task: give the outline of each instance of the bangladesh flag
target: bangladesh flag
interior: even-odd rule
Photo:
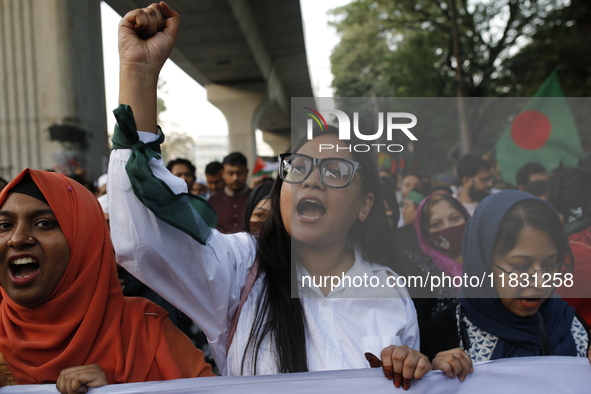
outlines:
[[[575,165],[584,152],[577,131],[574,119],[559,84],[555,70],[546,80],[526,106],[514,119],[501,136],[496,146],[496,155],[503,180],[512,184],[516,183],[516,173],[525,163],[534,162],[543,165],[549,172],[556,168],[561,162],[566,166]]]

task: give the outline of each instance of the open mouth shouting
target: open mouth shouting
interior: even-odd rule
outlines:
[[[522,307],[522,308],[527,309],[525,310],[532,309],[537,310],[541,305],[545,299],[546,298],[518,298],[518,301]]]
[[[309,196],[305,196],[297,203],[296,210],[299,216],[307,221],[316,221],[323,217],[326,213],[326,209],[323,203],[318,199],[314,197]]]
[[[39,273],[40,267],[34,256],[30,255],[19,254],[9,259],[8,267],[10,279],[15,286],[25,286],[33,282]]]

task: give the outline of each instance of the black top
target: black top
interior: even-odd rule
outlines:
[[[397,233],[397,237],[400,245],[403,250],[408,250],[416,254],[423,253],[419,243],[418,238],[415,227],[411,225],[406,225],[398,229]]]
[[[460,346],[460,339],[457,326],[456,311],[456,307],[449,307],[432,316],[424,325],[420,332],[421,353],[425,354],[431,361],[439,352],[456,348]]]

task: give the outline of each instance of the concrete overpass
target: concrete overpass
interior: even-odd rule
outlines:
[[[103,171],[107,150],[104,96],[99,0],[4,0],[0,6],[1,35],[0,46],[0,176],[12,177],[23,167],[46,168],[69,159],[68,155],[84,155],[91,177],[96,178]],[[278,153],[289,147],[290,131],[290,97],[312,97],[304,40],[299,0],[169,0],[168,4],[181,14],[181,29],[172,60],[208,90],[208,99],[223,112],[228,122],[230,137],[230,149],[244,151],[252,164],[256,152],[254,130],[262,129],[265,141]],[[106,0],[120,15],[150,3],[137,0]]]

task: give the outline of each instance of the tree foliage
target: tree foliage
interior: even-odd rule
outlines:
[[[591,83],[591,4],[588,0],[356,0],[332,11],[332,24],[341,38],[331,57],[335,97],[342,97],[450,97],[461,95],[468,97],[531,96],[555,67],[560,66],[559,77],[566,95],[589,96]],[[432,163],[435,170],[448,162],[444,154],[457,143],[457,135],[444,135],[435,131],[426,131],[423,137],[431,144],[417,144],[416,160]],[[491,149],[503,129],[484,135],[475,127],[470,129],[475,152],[483,153]]]
[[[333,84],[337,96],[371,96],[371,92],[377,95],[400,96],[455,96],[454,77],[459,70],[456,55],[461,59],[461,68],[466,95],[470,97],[495,96],[506,93],[506,86],[497,83],[503,74],[503,63],[524,46],[557,10],[564,10],[565,4],[559,0],[483,0],[479,1],[459,0],[358,0],[332,11],[334,19],[331,23],[342,38],[331,57],[334,79]],[[457,30],[458,54],[454,50],[453,23],[455,19]],[[451,4],[455,4],[457,18],[453,17]]]
[[[543,26],[539,27],[529,43],[522,48],[517,54],[505,62],[504,76],[513,96],[531,96],[553,70],[558,68],[558,74],[565,96],[572,97],[591,97],[591,40],[591,5],[588,0],[572,0],[571,4],[567,7],[556,9],[549,13]]]

